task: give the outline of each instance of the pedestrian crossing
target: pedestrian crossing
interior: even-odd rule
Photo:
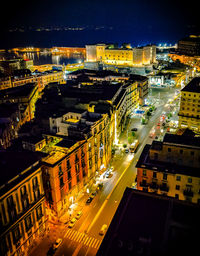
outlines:
[[[69,229],[65,234],[64,237],[76,242],[81,243],[84,245],[97,249],[98,249],[101,243],[101,240],[89,236],[84,233],[74,230]]]

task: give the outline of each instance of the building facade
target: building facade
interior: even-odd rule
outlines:
[[[200,78],[198,77],[194,77],[181,91],[181,97],[179,113],[178,112],[179,118],[179,127],[182,128],[188,128],[198,132],[200,131]]]
[[[95,62],[99,61],[104,63],[105,64],[116,65],[137,66],[149,65],[155,63],[156,63],[156,46],[152,45],[148,46],[133,48],[129,46],[123,46],[120,48],[114,45],[96,44],[98,45],[86,45],[86,62]]]
[[[136,166],[137,168],[137,189],[159,194],[170,196],[182,200],[190,201],[194,203],[200,203],[200,176],[198,171],[200,160],[200,142],[199,137],[194,137],[183,135],[166,134],[164,138],[163,142],[157,141],[153,141],[152,145],[146,145],[142,153]]]
[[[5,159],[1,163],[1,170],[9,171],[9,175],[5,176],[1,183],[0,192],[1,239],[0,245],[1,255],[28,255],[31,250],[34,243],[42,238],[47,229],[47,220],[45,212],[45,199],[42,178],[41,166],[36,156],[31,152],[26,153],[18,152],[1,152],[1,159]],[[15,166],[8,162],[17,161],[17,158],[20,162],[15,162]]]

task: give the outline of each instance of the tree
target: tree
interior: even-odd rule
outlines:
[[[123,147],[126,148],[127,146],[127,144],[123,144]]]

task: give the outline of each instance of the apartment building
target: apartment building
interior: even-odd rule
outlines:
[[[47,228],[47,220],[45,212],[45,200],[42,177],[41,163],[40,165],[41,154],[37,154],[32,152],[0,152],[0,170],[5,173],[1,176],[0,197],[0,224],[1,228],[0,237],[0,254],[8,256],[13,255],[28,255],[31,250],[33,243],[41,239]]]
[[[181,94],[180,109],[178,114],[179,116],[179,127],[182,128],[188,128],[198,132],[200,131],[200,79],[199,77],[195,77],[181,90]]]
[[[137,171],[137,189],[169,196],[174,197],[180,200],[186,200],[195,203],[200,203],[200,177],[199,173],[200,157],[200,138],[187,135],[187,131],[182,135],[166,134],[162,142],[158,141],[153,141],[151,145],[147,145],[145,146],[137,164],[136,163]]]

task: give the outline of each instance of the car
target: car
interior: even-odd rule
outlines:
[[[93,198],[95,197],[97,193],[95,191],[91,193],[90,197]]]
[[[131,131],[138,131],[138,129],[136,128],[132,128]]]
[[[105,176],[107,178],[109,178],[113,176],[114,175],[110,172],[107,172]]]
[[[129,149],[127,147],[125,150],[125,153],[129,153]]]
[[[80,219],[80,218],[82,215],[82,211],[81,211],[77,212],[77,213],[75,217],[76,219]]]
[[[107,229],[107,225],[105,224],[103,224],[99,232],[99,235],[104,235]]]
[[[71,219],[69,224],[68,227],[71,228],[74,226],[77,220],[75,217]]]
[[[102,189],[103,187],[103,183],[99,183],[97,187],[97,191]]]
[[[62,239],[60,238],[59,237],[53,245],[54,250],[57,249],[58,249],[58,248],[62,242]]]
[[[131,186],[131,188],[136,189],[137,189],[137,182],[133,182]]]
[[[90,204],[92,202],[93,198],[91,197],[89,197],[86,202],[86,204]]]

